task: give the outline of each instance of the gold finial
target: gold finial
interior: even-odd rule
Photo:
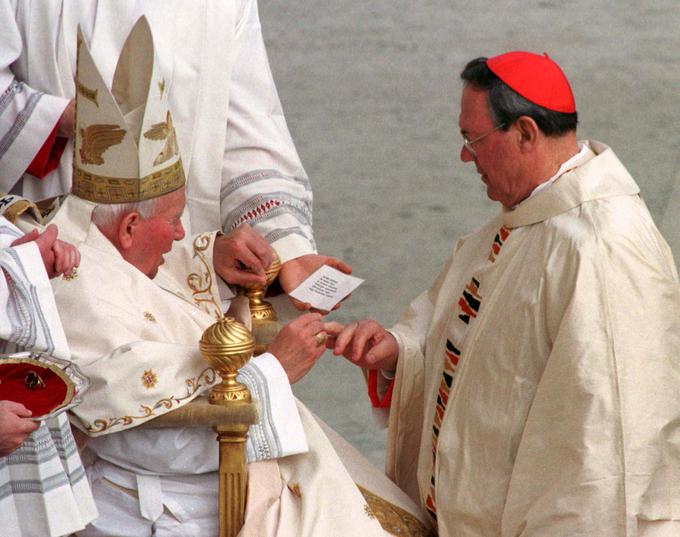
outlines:
[[[255,339],[255,354],[259,354],[263,353],[279,331],[278,317],[273,307],[269,302],[264,300],[265,292],[267,288],[277,277],[281,268],[281,263],[279,258],[274,250],[272,264],[265,270],[266,284],[263,286],[255,284],[244,286],[245,294],[248,298],[252,321],[252,332]]]
[[[223,380],[221,384],[214,386],[210,394],[210,402],[214,404],[227,404],[235,402],[250,402],[251,400],[247,387],[236,380],[238,370],[246,364],[251,357],[255,348],[255,340],[246,327],[231,317],[224,317],[205,330],[199,343],[200,350],[205,360],[213,367],[218,370]]]

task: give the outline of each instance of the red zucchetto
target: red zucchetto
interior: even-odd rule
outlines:
[[[576,110],[574,97],[569,82],[560,68],[546,53],[542,55],[521,51],[513,51],[487,59],[487,65],[491,71],[513,90],[531,102],[547,109],[564,113],[574,113]]]

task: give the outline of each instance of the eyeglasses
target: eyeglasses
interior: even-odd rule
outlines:
[[[505,123],[502,123],[490,131],[472,140],[469,140],[466,135],[462,135],[463,139],[463,144],[466,149],[471,153],[476,156],[476,153],[472,145],[480,141],[489,135],[505,126]]]

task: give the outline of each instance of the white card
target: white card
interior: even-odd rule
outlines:
[[[360,285],[365,280],[348,275],[338,270],[327,265],[323,265],[318,270],[313,273],[296,288],[289,295],[303,302],[311,304],[313,308],[325,311],[329,311],[344,298]]]

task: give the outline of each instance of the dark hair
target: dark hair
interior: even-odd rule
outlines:
[[[461,78],[466,84],[488,92],[488,103],[495,125],[505,124],[502,130],[506,130],[521,116],[531,117],[546,136],[559,136],[576,129],[577,123],[577,112],[571,113],[563,113],[550,110],[530,102],[508,86],[487,67],[486,57],[479,57],[469,62],[461,73]]]

